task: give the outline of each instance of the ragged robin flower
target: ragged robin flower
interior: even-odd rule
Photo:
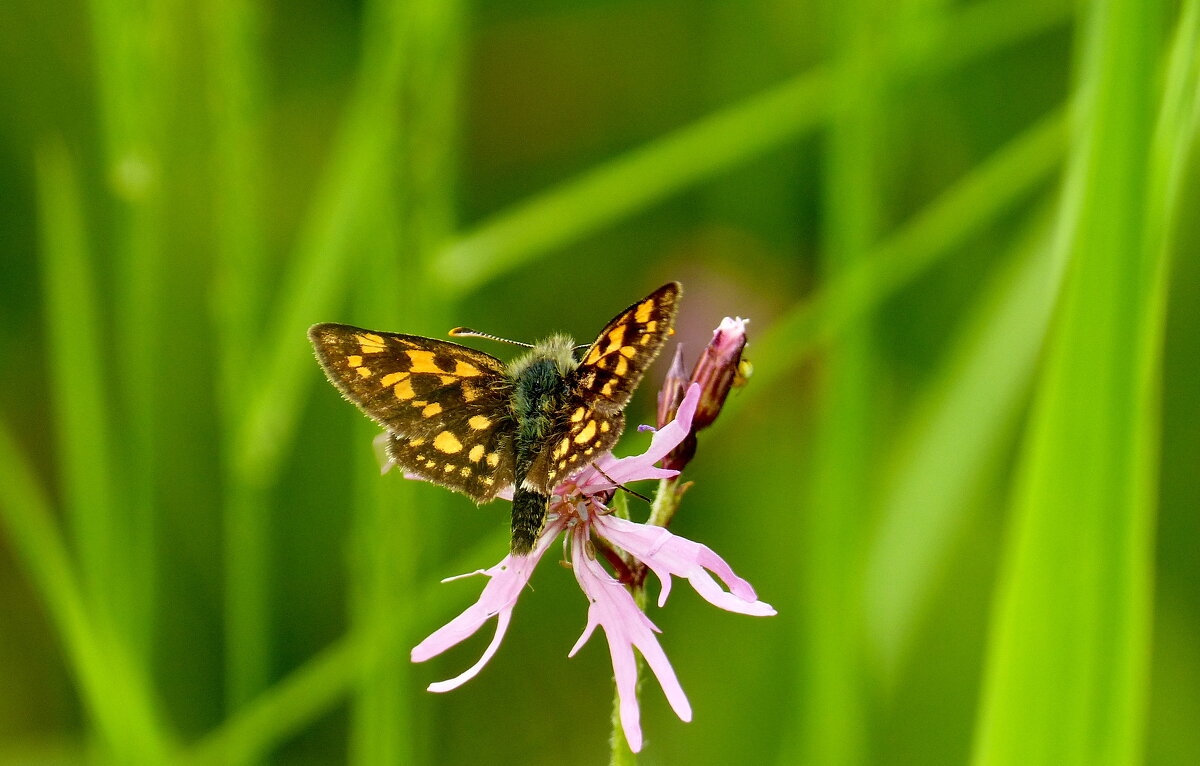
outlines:
[[[712,340],[706,346],[689,377],[682,362],[682,346],[677,346],[676,353],[658,398],[658,422],[660,426],[673,419],[689,383],[700,386],[701,395],[689,434],[663,461],[664,467],[682,471],[696,452],[696,433],[712,424],[719,414],[731,389],[741,373],[743,362],[742,355],[747,342],[745,327],[749,319],[725,317],[713,334]]]
[[[630,570],[623,564],[627,559],[656,573],[662,585],[657,605],[665,606],[673,576],[684,577],[702,598],[727,611],[756,616],[775,615],[775,609],[758,599],[752,585],[737,576],[726,562],[708,547],[679,537],[662,527],[638,523],[615,516],[608,505],[616,486],[646,479],[664,479],[676,476],[678,471],[655,466],[689,435],[704,390],[694,382],[683,396],[672,419],[657,430],[644,454],[617,459],[606,453],[593,465],[556,487],[547,522],[528,556],[509,555],[490,569],[473,572],[489,578],[477,602],[412,649],[412,661],[421,662],[437,656],[475,633],[491,618],[498,618],[495,635],[477,662],[457,677],[429,685],[429,691],[442,692],[454,689],[477,675],[497,651],[509,625],[515,604],[541,558],[562,535],[564,556],[589,602],[587,625],[568,656],[576,654],[598,626],[603,628],[609,647],[620,703],[620,721],[630,748],[636,753],[642,745],[637,690],[636,648],[658,680],[672,709],[684,722],[691,719],[691,707],[672,667],[653,633],[661,632],[641,610],[627,586]],[[600,561],[603,556],[622,579],[613,576]],[[725,585],[724,589],[713,577],[714,573]]]

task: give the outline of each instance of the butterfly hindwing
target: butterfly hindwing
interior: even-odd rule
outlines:
[[[512,481],[511,424],[508,405],[512,385],[501,362],[490,355],[450,342],[415,336],[371,331],[347,325],[323,324],[310,328],[309,335],[325,373],[346,398],[391,433],[388,453],[397,464],[434,482],[462,492],[482,503]]]
[[[480,502],[493,499],[497,492],[513,483],[513,456],[511,431],[497,427],[476,433],[468,427],[466,439],[453,438],[458,448],[443,435],[441,443],[420,437],[405,437],[393,433],[389,435],[387,452],[390,458],[407,471],[435,483],[463,493]],[[438,434],[453,434],[457,431],[452,426]]]
[[[558,423],[542,450],[531,465],[528,474],[531,482],[549,491],[562,480],[585,468],[595,459],[615,445],[623,430],[625,416],[620,411],[612,413],[597,410],[578,402],[564,422]]]

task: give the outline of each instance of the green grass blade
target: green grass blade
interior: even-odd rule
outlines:
[[[115,197],[115,330],[118,341],[114,345],[119,371],[123,428],[122,472],[131,478],[123,497],[123,514],[113,533],[125,543],[111,586],[121,595],[113,600],[114,618],[139,653],[149,656],[154,623],[157,574],[157,481],[161,432],[159,372],[165,259],[165,169],[170,152],[164,137],[172,98],[177,4],[169,3],[146,4],[124,0],[91,0],[89,4],[92,38],[105,151],[105,173]]]
[[[365,673],[372,673],[399,653],[407,660],[408,646],[398,631],[407,624],[431,632],[452,614],[461,609],[468,596],[456,601],[447,597],[446,586],[438,581],[427,581],[418,589],[407,594],[400,612],[387,622],[356,628],[264,692],[190,748],[181,762],[189,765],[239,763],[258,759],[333,708],[353,689]],[[505,547],[507,536],[489,535],[438,570],[455,574],[480,569],[480,562],[491,560],[497,550]]]
[[[869,501],[867,490],[879,418],[873,382],[877,377],[868,311],[847,324],[824,356],[820,377],[820,402],[814,432],[799,588],[808,628],[798,650],[798,685],[800,699],[796,719],[799,740],[784,762],[851,766],[865,761],[870,748],[868,718],[862,673],[863,642],[862,553]],[[886,46],[889,17],[880,2],[830,3],[835,54],[832,114],[827,127],[822,196],[824,205],[821,271],[825,283],[861,268],[879,234],[881,209],[878,193],[882,173],[881,134],[883,124],[886,68],[880,65],[880,49]],[[867,281],[855,285],[865,294],[872,289]]]
[[[708,116],[495,215],[448,244],[434,264],[434,276],[449,293],[468,292],[491,279],[661,201],[797,139],[827,119],[833,95],[829,71],[818,68]],[[921,70],[957,65],[1053,27],[1066,17],[1064,3],[1023,3],[1015,8],[1006,0],[991,0],[961,13],[967,35],[959,35],[955,16],[925,38],[933,43],[917,51],[897,50],[893,55],[899,65]],[[939,55],[948,44],[955,51],[953,56]]]
[[[1068,272],[1024,450],[994,616],[974,761],[979,766],[1008,763],[1101,766],[1140,763],[1147,669],[1158,426],[1157,398],[1162,305],[1162,253],[1147,248],[1148,235],[1166,222],[1147,217],[1153,123],[1161,3],[1115,0],[1085,6],[1080,104],[1060,218],[1058,245],[1069,259]]]
[[[394,132],[403,63],[403,31],[393,8],[392,15],[371,25],[359,71],[359,77],[325,174],[315,194],[289,270],[283,275],[277,310],[257,348],[267,349],[238,430],[232,435],[226,533],[226,621],[228,702],[232,710],[263,689],[268,675],[271,637],[268,605],[269,583],[267,490],[278,478],[282,458],[293,439],[304,392],[320,377],[313,364],[305,330],[315,321],[331,314],[345,288],[355,244],[353,237],[362,220],[366,197],[394,168]]]
[[[380,431],[373,423],[359,422],[354,430],[354,520],[351,553],[351,618],[354,629],[379,641],[388,637],[408,635],[403,605],[412,586],[419,532],[415,523],[418,511],[410,502],[409,484],[392,474],[382,478],[371,440]],[[380,663],[363,667],[354,689],[348,761],[355,764],[418,762],[411,750],[414,738],[408,678],[409,662],[401,651],[385,652],[377,645],[371,649],[384,658]],[[413,319],[395,297],[407,291],[418,292],[424,287],[418,253],[406,252],[398,225],[403,215],[392,183],[369,206],[374,218],[369,224],[374,239],[363,265],[373,276],[370,288],[359,293],[359,303],[375,327],[405,327]]]
[[[244,412],[242,398],[247,380],[253,379],[251,361],[256,350],[255,342],[261,333],[267,259],[262,222],[265,210],[258,191],[264,186],[266,170],[261,143],[263,114],[262,73],[258,70],[263,53],[260,38],[262,32],[256,4],[242,0],[208,0],[203,7],[207,45],[213,67],[208,85],[215,160],[214,194],[216,329],[220,339],[221,377],[221,401],[227,434],[235,432]]]
[[[64,496],[77,546],[86,593],[82,593],[71,562],[52,523],[49,507],[10,440],[5,442],[2,458],[14,474],[3,482],[15,492],[7,501],[9,525],[62,636],[88,708],[111,755],[117,759],[163,753],[165,741],[142,674],[115,635],[101,636],[96,627],[122,611],[114,607],[124,597],[122,571],[129,541],[117,532],[124,526],[118,518],[112,454],[113,436],[102,358],[101,324],[87,244],[78,180],[63,144],[52,141],[40,150],[37,159],[44,299],[49,340],[51,377]]]
[[[962,329],[942,365],[892,444],[880,507],[881,517],[872,538],[866,582],[868,626],[872,648],[886,680],[894,683],[926,601],[970,505],[972,494],[995,467],[1028,395],[1061,282],[1064,262],[1051,251],[1047,216],[1040,216],[1013,248],[1009,266],[988,287]]]
[[[433,276],[450,292],[467,292],[507,271],[629,215],[644,210],[671,195],[773,149],[820,123],[827,113],[824,105],[830,94],[827,74],[822,71],[799,76],[760,95],[718,112],[603,165],[497,215],[451,243],[435,262]]]
[[[405,502],[411,495],[395,475],[381,477],[371,439],[380,431],[373,423],[358,422],[354,431],[357,440],[352,451],[357,457],[353,474],[354,517],[351,550],[351,618],[354,629],[375,637],[406,635],[405,626],[397,623],[403,613],[404,598],[412,583],[415,552],[413,522],[417,509]],[[409,695],[404,694],[409,664],[401,652],[391,652],[378,666],[364,667],[354,689],[348,761],[354,764],[397,763],[416,762],[408,748],[413,740]],[[374,275],[369,289],[359,294],[360,302],[377,326],[402,327],[405,311],[396,304],[395,296],[402,294],[401,266],[412,278],[406,287],[413,291],[421,290],[421,271],[411,253],[404,256],[398,224],[401,215],[392,183],[371,202],[373,247],[364,259],[364,267]]]
[[[113,433],[109,415],[112,409],[105,385],[100,318],[87,244],[78,181],[65,147],[55,140],[38,151],[39,226],[43,240],[41,249],[42,279],[50,355],[50,386],[53,393],[56,433],[66,507],[89,597],[102,612],[110,612],[113,600],[121,596],[118,574],[124,543],[116,516],[113,461],[112,457]]]
[[[256,379],[250,362],[256,356],[266,291],[264,280],[267,262],[261,220],[263,209],[255,192],[262,187],[265,162],[259,141],[262,119],[260,22],[254,5],[236,0],[211,0],[203,8],[207,44],[210,54],[209,102],[216,157],[214,182],[215,228],[215,327],[219,360],[218,399],[226,442],[222,455],[228,472],[235,475],[233,438],[245,420],[247,382]],[[238,567],[237,585],[239,617],[227,620],[227,626],[253,626],[267,597],[268,564],[260,552],[263,531],[255,522],[263,515],[268,497],[261,487],[247,487],[231,481],[223,508],[224,524],[230,543],[229,565]],[[229,652],[228,671],[248,686],[265,677],[265,665],[261,660],[269,651],[269,633],[248,628],[239,631],[238,644]]]
[[[454,222],[455,147],[462,7],[458,2],[443,0],[407,3],[404,12],[407,106],[397,140],[403,162],[395,181],[382,184],[365,209],[371,235],[364,267],[372,276],[370,288],[360,291],[358,304],[377,327],[412,327],[425,318],[417,314],[423,306],[436,303],[441,312],[447,308],[431,290],[427,275],[432,249],[446,238]],[[356,469],[352,617],[354,629],[376,639],[366,656],[383,659],[364,663],[354,691],[348,760],[358,764],[423,762],[416,725],[411,662],[403,651],[386,651],[384,644],[396,636],[414,643],[410,610],[403,608],[413,590],[421,554],[430,538],[421,519],[430,511],[413,505],[414,487],[394,474],[381,478],[370,441],[379,428],[364,422],[356,431],[360,436]],[[368,17],[383,15],[389,0],[368,7]],[[424,300],[410,300],[402,296],[421,296]]]
[[[1171,230],[1177,218],[1181,190],[1200,123],[1200,1],[1188,0],[1183,7],[1175,31],[1166,63],[1162,103],[1160,108],[1152,146],[1152,189],[1158,192],[1151,197],[1151,216],[1161,218],[1166,224],[1149,233],[1160,241],[1149,246],[1169,247]]]
[[[732,413],[752,402],[772,384],[791,375],[796,365],[900,288],[956,251],[956,247],[1001,215],[1045,181],[1059,165],[1065,144],[1065,116],[1057,110],[1003,147],[914,216],[909,222],[872,249],[870,255],[827,283],[818,293],[786,314],[754,343],[753,356],[763,362],[756,367],[754,383],[725,405]],[[719,419],[713,427],[735,420],[736,416]]]
[[[50,504],[32,469],[11,434],[7,424],[0,422],[0,522],[44,604],[62,641],[85,706],[110,755],[120,763],[166,763],[173,748],[160,717],[146,677],[113,631],[100,628],[106,623],[89,612],[73,565],[61,536],[54,523]]]

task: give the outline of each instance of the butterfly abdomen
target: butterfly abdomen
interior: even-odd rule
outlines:
[[[525,555],[530,553],[545,522],[549,500],[549,495],[518,486],[513,495],[511,522],[511,549],[514,554]]]

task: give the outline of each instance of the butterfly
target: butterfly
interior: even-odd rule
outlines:
[[[469,496],[479,504],[493,499],[504,487],[513,486],[511,551],[518,555],[528,555],[544,525],[553,488],[588,465],[617,442],[625,425],[623,411],[643,375],[671,334],[682,287],[671,281],[617,314],[586,350],[565,335],[552,335],[509,364],[477,350],[448,341],[329,323],[315,325],[307,332],[328,379],[346,398],[387,431],[387,456],[405,471]],[[460,328],[450,334],[483,335]]]

